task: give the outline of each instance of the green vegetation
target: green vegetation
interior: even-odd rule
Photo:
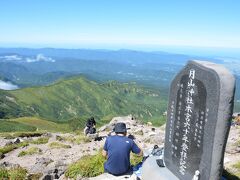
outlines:
[[[239,174],[238,176],[236,176],[235,173],[230,172],[233,171],[228,169],[226,171],[224,168],[222,175],[224,177],[228,180],[239,180],[240,178]]]
[[[22,118],[11,119],[12,122],[15,122],[20,123],[26,125],[32,126],[39,130],[39,131],[44,130],[50,132],[68,132],[69,130],[69,125],[66,123],[57,123],[46,120],[44,120],[39,118],[33,117],[20,117]]]
[[[88,155],[84,156],[74,163],[69,166],[65,173],[65,176],[69,178],[73,178],[75,179],[80,176],[81,177],[94,177],[99,175],[103,173],[104,171],[104,162],[107,160],[102,156],[101,151],[103,150],[99,150],[98,154],[94,155]],[[142,161],[142,157],[138,156],[134,154],[131,154],[130,159],[132,165],[136,165]]]
[[[103,173],[104,172],[104,168],[103,165],[105,161],[104,157],[101,154],[101,152],[97,153],[99,154],[93,155],[88,155],[84,156],[76,162],[70,165],[66,171],[65,174],[66,177],[75,179],[79,176],[84,177],[94,177],[99,175]]]
[[[1,147],[0,148],[0,153],[5,154],[10,152],[14,150],[15,149],[19,148],[20,147],[24,147],[29,145],[29,143],[27,142],[21,142],[23,143],[15,144],[8,145]]]
[[[22,118],[11,120],[13,122],[17,122],[28,126],[24,128],[35,128],[47,130],[55,130],[55,127],[61,131],[68,130],[71,128],[74,130],[83,128],[87,117],[94,116],[101,125],[101,120],[108,121],[114,116],[121,116],[131,114],[140,119],[149,121],[154,120],[162,114],[166,109],[166,99],[162,98],[159,92],[137,86],[135,83],[118,83],[113,81],[101,84],[86,79],[82,77],[74,77],[69,79],[58,82],[52,85],[40,87],[27,88],[11,91],[0,91],[0,118],[4,119],[28,116],[40,117],[38,118]],[[54,121],[47,124],[44,119]],[[54,122],[62,122],[62,124],[55,125]],[[69,126],[65,123],[69,121]]]
[[[57,142],[53,142],[49,144],[50,149],[51,148],[57,148],[55,149],[64,148],[66,149],[67,148],[72,148],[70,147],[72,146],[61,143]]]
[[[139,156],[135,154],[131,153],[130,157],[130,161],[131,165],[135,166],[136,165],[140,163],[141,162],[142,162],[143,157],[141,156]]]
[[[49,137],[41,137],[35,140],[30,141],[30,143],[35,144],[44,144],[48,143],[49,139]]]
[[[39,131],[37,132],[24,132],[8,133],[1,133],[0,135],[1,137],[5,137],[7,139],[13,139],[19,137],[37,137],[42,135],[47,132],[42,131]]]
[[[7,179],[9,176],[8,170],[4,168],[0,168],[0,179]]]
[[[14,132],[19,131],[17,132],[24,131],[35,131],[36,129],[35,127],[27,125],[17,122],[8,121],[4,120],[0,120],[0,132]]]
[[[4,168],[0,168],[0,179],[5,180],[5,179],[8,180],[21,180],[26,179],[27,175],[27,170],[21,167],[15,167],[17,168],[12,168],[8,170]]]
[[[27,179],[30,180],[37,180],[42,179],[40,178],[44,175],[41,173],[37,173],[35,174],[29,174]]]
[[[43,151],[39,148],[35,147],[31,147],[25,151],[21,151],[18,155],[18,157],[20,157],[28,155],[38,154],[42,152]]]
[[[71,130],[68,123],[57,123],[42,119],[34,117],[22,117],[20,118],[4,120],[0,120],[0,132],[27,132],[40,131],[57,132],[68,132]]]
[[[235,168],[235,173],[234,174],[240,178],[240,162],[239,162],[233,165],[234,170]]]
[[[235,180],[239,180],[240,178],[240,161],[238,162],[235,164],[234,164],[229,168],[223,170],[223,176],[228,179]]]
[[[90,142],[90,139],[84,135],[82,134],[74,136],[71,135],[69,136],[58,136],[57,135],[56,140],[61,141],[66,141],[74,144],[78,144]]]
[[[149,121],[153,123],[151,124],[154,126],[162,126],[166,121],[167,117],[162,115],[163,116],[160,116]],[[148,122],[146,120],[143,122]]]

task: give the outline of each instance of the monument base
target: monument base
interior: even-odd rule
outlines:
[[[142,179],[145,180],[179,180],[172,172],[165,167],[159,167],[157,164],[156,159],[159,157],[157,157],[151,156],[153,157],[149,157],[143,164],[142,169]]]

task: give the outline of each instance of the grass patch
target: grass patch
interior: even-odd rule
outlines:
[[[7,120],[0,120],[0,132],[14,132],[18,131],[16,132],[27,131],[35,131],[36,129],[35,127],[28,125],[23,124],[18,122],[14,122]]]
[[[131,153],[130,157],[130,161],[131,165],[135,166],[136,165],[140,163],[141,162],[142,162],[143,157],[141,156],[139,156],[135,154]]]
[[[91,142],[90,138],[89,138],[82,134],[75,136],[69,135],[71,136],[58,136],[57,135],[56,140],[61,141],[66,141],[74,144],[78,144],[78,145],[82,143],[84,143]]]
[[[70,129],[68,124],[66,123],[56,123],[51,121],[45,120],[35,117],[22,117],[20,118],[12,119],[9,121],[20,123],[28,126],[32,126],[41,131],[42,130],[50,132],[69,132]]]
[[[228,168],[223,171],[223,176],[227,178],[228,179],[235,180],[239,180],[240,178],[240,161],[235,164],[230,167],[232,168]]]
[[[0,168],[0,179],[7,179],[9,176],[8,170],[4,168]]]
[[[107,160],[101,155],[102,150],[99,150],[98,154],[94,155],[88,155],[84,156],[74,163],[69,166],[65,173],[65,176],[69,178],[73,178],[75,179],[80,176],[81,177],[94,177],[104,173],[104,162]],[[130,158],[131,157],[130,161],[132,165],[136,165],[142,161],[142,157],[134,154],[131,154]]]
[[[240,176],[236,176],[235,174],[230,171],[232,170],[225,169],[227,170],[224,169],[222,174],[223,176],[224,177],[228,180],[239,180],[240,178]]]
[[[238,140],[235,144],[236,146],[240,146],[240,140]]]
[[[52,148],[57,148],[55,149],[63,148],[67,149],[68,148],[72,148],[70,147],[72,146],[61,143],[57,142],[53,142],[49,144],[49,147]]]
[[[29,174],[28,176],[28,180],[37,180],[42,179],[40,178],[44,175],[41,173],[37,173],[35,174]]]
[[[23,180],[27,178],[27,170],[21,167],[15,167],[17,168],[12,168],[8,170],[4,168],[0,168],[0,179],[15,180]]]
[[[35,144],[44,144],[48,143],[49,139],[49,137],[41,137],[35,140],[30,141],[30,143]]]
[[[239,177],[240,180],[240,162],[239,162],[233,165],[234,170],[235,168],[235,173],[234,174]]]
[[[15,149],[19,148],[20,147],[24,147],[29,145],[29,143],[25,141],[18,144],[15,144],[7,145],[3,147],[0,148],[0,153],[5,154],[10,152],[14,150]]]
[[[166,124],[166,121],[167,117],[162,115],[163,116],[157,117],[159,118],[154,118],[148,121],[150,122],[151,122],[153,126],[159,127],[163,125],[165,122]],[[143,121],[146,122],[147,122],[147,121]]]
[[[76,162],[70,165],[66,171],[65,174],[66,177],[75,179],[80,176],[83,177],[94,177],[99,175],[103,173],[104,172],[104,168],[103,165],[105,161],[105,158],[102,156],[100,150],[99,153],[96,155],[88,155],[84,156]]]
[[[21,151],[18,155],[18,157],[20,157],[28,155],[38,154],[42,152],[43,151],[39,148],[35,147],[33,147],[29,148],[29,149],[25,151]]]
[[[23,137],[21,138],[26,137],[37,137],[41,136],[47,132],[43,131],[39,131],[37,132],[23,132],[7,133],[1,133],[0,135],[1,137],[5,137],[5,139],[14,139],[18,137]]]

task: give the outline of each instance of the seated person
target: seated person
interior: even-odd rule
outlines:
[[[142,151],[136,143],[131,139],[127,137],[126,138],[127,131],[126,124],[124,123],[117,123],[115,126],[114,131],[117,135],[107,137],[104,147],[102,152],[103,156],[107,157],[107,160],[104,165],[104,171],[116,176],[121,175],[123,175],[132,172],[132,168],[130,164],[130,153],[131,151],[136,154],[137,154],[142,157]]]
[[[90,134],[95,134],[96,132],[96,127],[95,129],[96,125],[96,122],[94,118],[95,117],[92,117],[88,119],[86,123],[86,126],[84,130],[85,135]]]

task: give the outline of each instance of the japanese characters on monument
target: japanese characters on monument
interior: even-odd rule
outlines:
[[[174,106],[175,102],[173,100],[171,103],[171,108],[170,121],[169,136],[169,137],[168,141],[171,142],[172,142],[171,138],[172,138],[173,127],[174,115]]]
[[[189,142],[190,140],[189,135],[191,127],[190,123],[193,111],[192,110],[194,105],[193,98],[194,92],[195,94],[194,89],[195,83],[194,85],[195,74],[195,70],[193,69],[192,68],[189,72],[189,80],[187,84],[186,95],[187,93],[186,99],[185,116],[184,126],[183,133],[181,148],[180,155],[179,168],[179,172],[183,175],[184,175],[187,167],[186,162],[186,161],[188,157]]]

